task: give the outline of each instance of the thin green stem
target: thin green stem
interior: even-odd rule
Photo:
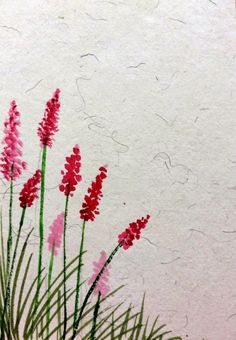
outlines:
[[[64,293],[63,291],[64,297],[64,314],[63,331],[63,335],[62,339],[64,340],[66,339],[67,323],[67,304],[66,283],[66,279],[67,281],[66,274],[66,235],[67,221],[68,211],[69,195],[67,195],[66,198],[65,207],[64,218],[64,222],[63,241],[63,277],[64,275],[63,285]]]
[[[54,256],[54,242],[53,245],[50,259],[48,273],[48,298],[47,315],[46,321],[47,325],[47,337],[49,334],[49,327],[50,313],[50,309],[51,291],[50,291],[52,275],[53,270]]]
[[[10,184],[10,192],[9,209],[9,228],[8,232],[7,249],[7,278],[9,275],[11,259],[12,243],[12,216],[13,198],[13,180],[11,177]]]
[[[61,298],[61,292],[62,291],[58,290],[57,309],[57,322],[58,326],[57,337],[58,339],[57,340],[61,339],[62,335],[61,328],[61,308],[60,304]]]
[[[96,331],[97,323],[97,319],[100,306],[101,296],[101,294],[99,290],[97,301],[94,309],[93,319],[93,323],[91,331],[91,336],[90,338],[91,340],[95,340]]]
[[[81,320],[83,313],[84,310],[91,295],[96,287],[98,282],[104,271],[109,264],[112,260],[115,255],[122,246],[122,243],[119,243],[114,250],[113,250],[108,258],[100,271],[96,277],[94,281],[86,295],[80,310],[79,316],[76,322],[75,329],[74,327],[73,334],[71,340],[74,340],[76,336],[76,334],[78,330],[79,324]]]
[[[12,243],[12,218],[13,198],[13,176],[14,166],[12,163],[11,170],[10,189],[9,209],[9,227],[8,231],[7,248],[7,255],[6,274],[6,297],[7,295],[7,284],[9,276],[10,270],[11,261]],[[5,321],[4,320],[7,306],[5,302],[6,307],[4,306],[2,314],[1,323],[1,340],[5,339],[4,328]]]
[[[43,252],[44,230],[44,205],[45,185],[46,165],[47,151],[47,147],[45,144],[43,147],[41,165],[41,179],[40,194],[40,198],[39,219],[39,241],[38,262],[38,272],[37,283],[36,294],[35,298],[34,311],[33,315],[37,315],[36,314],[38,308],[40,291],[42,276],[42,262]],[[34,319],[33,317],[32,324],[34,327]]]
[[[4,321],[6,311],[8,306],[9,309],[10,299],[11,282],[14,269],[15,261],[16,259],[19,242],[22,228],[24,223],[25,214],[26,210],[26,205],[25,205],[22,210],[19,226],[17,236],[16,242],[14,250],[8,277],[7,280],[6,295],[5,295],[3,312],[2,315],[1,319]],[[3,328],[4,322],[3,323],[2,321],[1,330],[1,339],[3,339],[4,338],[3,333],[4,333]]]
[[[82,234],[81,239],[79,256],[78,263],[77,275],[76,292],[75,303],[74,310],[74,314],[73,329],[75,329],[77,317],[78,317],[78,308],[79,304],[80,286],[81,271],[82,265],[82,259],[84,244],[84,240],[85,226],[86,222],[84,219],[82,227]]]

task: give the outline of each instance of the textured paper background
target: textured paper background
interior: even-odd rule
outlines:
[[[62,89],[60,129],[55,145],[49,154],[48,168],[46,226],[63,209],[64,199],[57,189],[65,156],[76,142],[81,146],[84,182],[71,204],[68,236],[71,256],[77,251],[80,231],[78,213],[84,192],[100,165],[109,164],[109,176],[104,187],[104,198],[101,205],[101,214],[94,223],[87,226],[86,248],[90,251],[86,258],[87,269],[84,278],[91,272],[90,265],[101,249],[111,250],[116,242],[116,236],[127,223],[148,212],[153,216],[150,225],[134,248],[119,254],[112,265],[112,287],[123,283],[128,285],[117,297],[138,304],[145,290],[147,294],[147,310],[153,318],[158,313],[170,329],[191,340],[236,340],[236,250],[236,135],[235,94],[236,84],[235,15],[234,0],[182,0],[42,1],[0,1],[0,117],[2,125],[11,98],[15,98],[22,114],[22,136],[25,146],[24,154],[29,164],[29,171],[21,178],[21,183],[37,167],[39,156],[37,125],[43,114],[45,103],[57,86]],[[36,211],[27,216],[28,228],[37,223]],[[1,183],[1,193],[6,189]],[[34,244],[38,240],[35,233]]]

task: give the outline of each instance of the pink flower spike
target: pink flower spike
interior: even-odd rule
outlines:
[[[41,179],[41,172],[40,170],[36,170],[35,174],[24,184],[19,196],[20,204],[21,207],[30,207],[33,205],[34,199],[35,201],[38,197],[37,193],[40,187],[36,186],[40,183]]]
[[[97,284],[94,291],[96,295],[97,294],[100,292],[103,298],[105,297],[110,290],[110,288],[108,284],[107,283],[109,279],[109,275],[110,275],[108,267],[106,267]],[[89,285],[92,285],[100,271],[105,263],[107,259],[107,255],[105,251],[101,251],[101,255],[98,261],[98,262],[93,261],[93,273],[88,282]]]
[[[73,153],[68,157],[66,157],[66,161],[65,166],[66,172],[62,169],[61,173],[63,176],[61,184],[58,189],[62,192],[64,192],[65,196],[73,196],[73,193],[76,189],[77,184],[82,180],[82,178],[80,174],[81,162],[80,150],[78,145],[75,145],[73,149]]]
[[[38,129],[38,135],[40,139],[41,145],[42,146],[49,146],[51,149],[53,142],[53,137],[58,130],[58,122],[59,118],[58,114],[60,107],[59,97],[60,93],[60,89],[56,89],[54,93],[52,98],[46,103],[46,107],[43,119],[42,120],[39,124]]]
[[[4,133],[5,137],[3,139],[2,144],[5,145],[1,154],[0,161],[0,170],[7,181],[16,180],[21,174],[23,169],[26,169],[26,162],[21,160],[22,154],[21,147],[22,149],[23,144],[21,140],[18,128],[21,124],[20,123],[20,114],[17,108],[16,102],[13,100],[10,104],[10,108],[8,114],[9,118],[5,120],[4,125]]]
[[[50,233],[48,237],[48,248],[51,253],[54,247],[54,251],[53,255],[57,256],[58,252],[57,250],[60,248],[61,244],[61,240],[64,228],[64,212],[62,212],[55,219],[50,227]]]
[[[128,228],[118,236],[118,243],[119,243],[124,247],[122,248],[126,250],[129,248],[133,245],[133,241],[140,238],[141,229],[144,229],[146,226],[150,217],[150,215],[148,215],[144,218],[143,216],[141,219],[137,219],[136,222],[134,222],[130,223]]]

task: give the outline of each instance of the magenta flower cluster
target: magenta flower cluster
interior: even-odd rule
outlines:
[[[8,113],[8,117],[4,123],[4,138],[2,142],[5,145],[1,154],[0,161],[0,170],[4,177],[7,181],[16,180],[21,174],[23,169],[26,169],[26,162],[21,160],[22,154],[21,147],[22,149],[23,144],[21,140],[18,128],[20,125],[20,114],[17,108],[16,102],[13,100],[10,104],[10,108]]]

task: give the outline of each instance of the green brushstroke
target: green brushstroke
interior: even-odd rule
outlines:
[[[108,258],[100,271],[97,276],[86,295],[80,310],[79,316],[76,322],[75,327],[73,330],[73,334],[71,340],[73,340],[75,339],[79,324],[81,320],[84,310],[91,295],[96,287],[97,284],[104,271],[109,264],[112,260],[115,255],[122,246],[122,245],[123,244],[119,243],[114,250],[113,250]]]
[[[12,243],[12,217],[13,199],[13,180],[11,177],[10,184],[10,192],[9,209],[9,227],[8,232],[7,249],[7,278],[9,275],[11,259]]]
[[[47,328],[47,335],[49,335],[50,316],[50,310],[51,292],[51,282],[53,269],[54,257],[54,242],[53,245],[49,264],[48,275],[48,307],[46,320]]]
[[[67,195],[66,198],[65,206],[64,221],[63,241],[63,272],[64,280],[63,284],[64,304],[64,314],[63,331],[63,335],[62,339],[64,340],[66,339],[67,323],[67,303],[66,284],[67,279],[66,274],[66,235],[67,221],[68,211],[69,195]]]
[[[81,274],[82,262],[82,258],[84,246],[84,242],[85,226],[86,222],[84,219],[82,227],[82,234],[81,239],[79,256],[78,265],[77,275],[76,292],[75,300],[74,313],[73,330],[76,331],[76,321],[78,317],[78,310],[79,302],[80,288]]]
[[[98,314],[100,306],[101,296],[101,294],[99,290],[97,301],[94,309],[93,320],[93,322],[91,331],[91,335],[90,339],[93,340],[95,340],[96,333],[97,321]]]
[[[38,271],[37,284],[35,302],[34,307],[34,311],[33,315],[36,315],[39,303],[40,290],[42,277],[42,261],[43,253],[44,231],[44,207],[45,185],[46,164],[47,152],[47,147],[45,144],[43,147],[41,165],[41,178],[40,195],[40,199],[39,220],[39,241],[38,262]],[[32,323],[34,326],[34,319],[33,317]]]

